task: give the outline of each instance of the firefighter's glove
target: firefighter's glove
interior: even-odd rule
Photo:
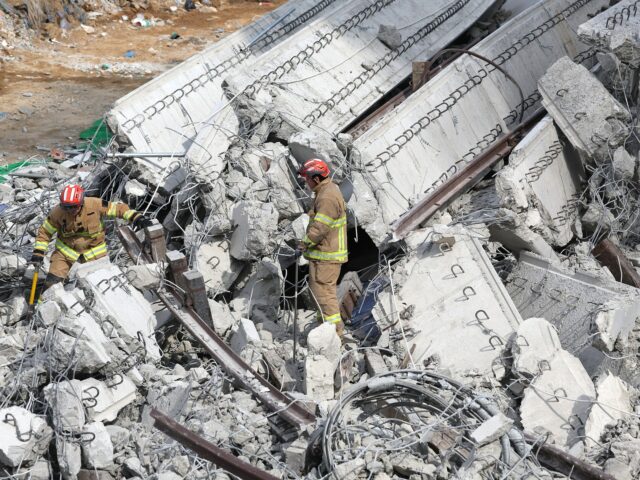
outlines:
[[[39,268],[42,264],[44,260],[44,255],[40,253],[36,253],[34,252],[31,257],[31,258],[29,262],[31,264],[35,266],[33,267]]]
[[[300,258],[307,249],[307,245],[302,242],[300,242],[297,247],[295,251],[295,257],[296,259]]]
[[[153,222],[148,218],[143,215],[138,215],[133,221],[133,227],[135,231],[149,227],[153,225]]]

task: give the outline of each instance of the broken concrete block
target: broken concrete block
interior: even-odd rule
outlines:
[[[581,427],[586,422],[592,403],[596,397],[595,388],[580,360],[564,350],[559,350],[556,355],[541,368],[540,373],[525,390],[520,409],[521,420],[525,430],[534,431],[538,426],[551,432],[556,443],[562,447],[569,447],[582,438],[583,433]]]
[[[367,372],[371,377],[390,371],[386,364],[381,354],[374,350],[366,350],[364,354],[365,358],[365,364]]]
[[[222,238],[219,238],[207,243],[203,243],[198,249],[196,255],[196,269],[201,272],[204,278],[207,289],[213,291],[215,295],[229,290],[242,271],[243,265],[231,256],[229,241]]]
[[[83,400],[86,396],[82,382],[78,380],[72,380],[56,383],[52,383],[45,387],[43,391],[45,399],[51,408],[53,424],[57,429],[66,430],[77,432],[84,426],[86,419]]]
[[[189,394],[191,390],[190,382],[178,380],[173,382],[168,385],[156,384],[151,387],[147,396],[147,404],[144,406],[142,416],[142,424],[149,427],[153,425],[154,421],[150,415],[151,407],[155,408],[164,412],[169,416],[177,420],[184,409],[189,399]]]
[[[126,182],[124,187],[125,193],[128,198],[141,198],[147,195],[148,191],[147,187],[141,183],[134,179]]]
[[[19,406],[13,406],[6,408],[0,409],[0,455],[0,463],[9,467],[27,466],[31,465],[47,451],[53,432],[44,419]]]
[[[168,195],[175,191],[179,186],[183,184],[187,176],[187,171],[180,164],[177,160],[167,162],[167,166],[161,169],[150,165],[149,160],[142,158],[137,158],[133,160],[135,168],[132,175],[143,184],[154,188],[158,187],[158,192],[163,195]]]
[[[233,302],[234,310],[242,315],[249,317],[255,322],[274,321],[278,318],[278,314],[280,302],[280,297],[284,287],[284,279],[280,266],[266,257],[257,264],[254,274],[250,276],[242,289],[235,294]]]
[[[290,444],[285,450],[285,460],[288,468],[300,476],[304,472],[306,465],[306,461],[307,441],[300,437]]]
[[[299,198],[299,188],[295,180],[295,176],[285,147],[278,145],[275,151],[267,169],[263,176],[259,178],[255,186],[257,190],[256,197],[261,200],[272,202],[279,214],[279,219],[294,219],[304,212]]]
[[[63,479],[68,480],[72,480],[76,479],[82,465],[81,448],[77,442],[73,442],[65,441],[63,437],[58,436],[56,439],[56,450],[59,469]]]
[[[585,425],[585,440],[587,447],[593,447],[599,444],[602,434],[608,425],[613,425],[620,419],[632,413],[632,409],[629,388],[624,382],[614,375],[609,373],[599,378],[596,384],[597,400],[592,407]]]
[[[96,307],[110,316],[119,335],[128,345],[132,346],[131,351],[135,351],[142,345],[148,358],[154,360],[159,360],[161,355],[155,337],[155,315],[149,303],[139,291],[130,287],[127,278],[120,268],[115,265],[111,265],[81,277],[79,281],[83,289],[87,289],[91,291],[95,300]]]
[[[9,185],[5,183],[0,184],[0,203],[9,204],[13,203],[14,199],[14,189]]]
[[[5,275],[12,276],[24,271],[27,265],[27,261],[22,257],[16,254],[0,253],[0,269]]]
[[[529,318],[520,324],[513,342],[512,348],[513,356],[513,368],[515,372],[530,378],[540,373],[541,369],[541,362],[549,362],[562,348],[557,331],[553,325],[544,319],[540,318]]]
[[[386,25],[380,24],[378,32],[377,37],[382,43],[392,50],[397,48],[402,45],[402,36],[399,30],[394,26],[390,25]]]
[[[135,476],[141,478],[146,478],[147,474],[139,459],[136,457],[128,457],[123,463],[123,472],[131,476]]]
[[[319,355],[315,356],[308,356],[305,360],[305,371],[304,382],[305,394],[316,401],[331,400],[334,398],[334,375],[335,363],[324,357]]]
[[[615,217],[607,208],[598,204],[592,204],[587,205],[587,209],[581,218],[581,223],[586,232],[593,232],[599,229],[604,229],[607,231],[611,230],[616,224]]]
[[[323,356],[332,362],[337,365],[341,355],[341,349],[342,343],[336,331],[335,325],[324,322],[319,326],[310,331],[307,337],[308,352],[310,356],[318,355]]]
[[[630,154],[626,150],[622,145],[614,151],[612,164],[614,177],[618,180],[631,180],[634,176],[636,168],[636,159]]]
[[[117,425],[107,425],[106,429],[109,435],[115,452],[119,451],[120,449],[125,447],[129,441],[131,437],[131,433],[128,429],[121,427]]]
[[[623,144],[629,134],[628,124],[631,120],[631,115],[584,66],[578,65],[567,57],[563,57],[553,64],[538,82],[538,88],[541,95],[543,105],[569,140],[583,155],[583,161],[592,161],[597,158],[606,158],[609,148],[615,148]]]
[[[164,272],[165,266],[161,263],[151,263],[149,264],[142,264],[125,267],[125,273],[126,277],[133,286],[139,290],[146,290],[158,288],[164,279]]]
[[[500,412],[485,421],[471,433],[471,439],[479,446],[485,445],[494,441],[506,434],[511,429],[513,424],[513,420],[507,417],[502,413]]]
[[[99,469],[104,469],[110,467],[113,463],[113,445],[109,434],[104,425],[100,422],[94,422],[85,425],[82,432],[89,437],[93,436],[92,440],[82,444],[82,458],[83,464],[86,468]]]
[[[278,224],[278,212],[272,204],[256,201],[246,200],[238,203],[233,210],[233,221],[235,228],[231,238],[230,253],[236,260],[249,260],[261,257],[270,253],[272,243]]]
[[[87,419],[91,421],[98,422],[106,421],[110,422],[115,420],[117,415],[121,409],[134,401],[136,397],[136,388],[133,382],[128,376],[120,374],[115,374],[107,381],[100,381],[93,378],[89,378],[82,381],[82,387],[84,392],[88,392],[93,400],[86,404],[86,409]]]
[[[16,479],[41,480],[49,480],[54,477],[52,468],[50,462],[46,460],[42,459],[37,461],[31,466],[26,466],[17,470],[16,475]]]
[[[250,319],[242,318],[237,326],[237,329],[231,337],[230,344],[231,348],[237,353],[241,353],[248,345],[260,345],[261,339],[255,325]]]
[[[36,310],[37,313],[43,326],[48,327],[55,325],[62,315],[62,311],[57,303],[53,301],[47,301],[37,305]]]
[[[208,301],[213,323],[213,328],[218,335],[222,337],[235,325],[236,321],[227,304],[221,301],[219,302],[209,299]]]
[[[341,167],[345,164],[345,156],[328,133],[319,129],[308,129],[293,134],[288,141],[288,146],[291,153],[300,166],[309,159],[319,159],[323,160],[328,164],[332,174],[338,176],[335,178],[340,179],[344,174]]]
[[[640,18],[636,13],[637,5],[634,0],[622,0],[615,5],[605,10],[593,18],[577,27],[580,40],[601,50],[612,52],[621,61],[635,68],[640,67],[640,38],[638,34],[640,30]]]

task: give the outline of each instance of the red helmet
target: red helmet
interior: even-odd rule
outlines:
[[[84,198],[84,189],[79,185],[67,185],[62,191],[60,195],[60,204],[62,207],[66,207],[70,208],[82,206]]]
[[[305,162],[299,170],[298,173],[301,176],[308,178],[312,178],[317,175],[325,178],[329,176],[330,172],[328,165],[322,160],[318,159],[312,159]]]

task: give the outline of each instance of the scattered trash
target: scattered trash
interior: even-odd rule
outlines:
[[[171,39],[173,40],[178,39],[182,37],[176,32],[172,32],[170,36],[170,40]]]
[[[0,122],[5,120],[7,117],[8,116],[7,112],[0,112]]]
[[[34,94],[30,92],[26,92],[22,94],[22,96],[27,97],[32,97],[33,95]]]
[[[155,26],[156,24],[156,20],[152,18],[153,19],[146,19],[143,14],[137,14],[136,17],[131,20],[131,22],[134,26],[141,27],[148,27]]]
[[[82,24],[80,24],[80,28],[86,33],[88,34],[92,34],[95,33],[95,29],[94,27]]]
[[[62,149],[58,148],[52,148],[49,153],[50,158],[54,160],[61,161],[65,160],[67,156]]]
[[[134,50],[128,50],[122,55],[126,58],[134,58],[135,56],[136,55]]]
[[[193,0],[185,0],[184,7],[185,10],[189,11],[194,10],[197,8]]]

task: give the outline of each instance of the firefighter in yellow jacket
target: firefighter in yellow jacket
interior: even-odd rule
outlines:
[[[105,240],[103,218],[120,218],[132,222],[135,228],[143,228],[151,225],[151,221],[146,218],[138,212],[129,208],[126,204],[109,202],[93,197],[85,197],[83,188],[79,185],[68,185],[61,191],[59,205],[53,208],[38,231],[31,262],[38,267],[43,261],[53,234],[57,235],[55,246],[55,250],[51,256],[49,271],[45,281],[45,288],[62,281],[66,278],[73,264],[78,260],[82,263],[98,259],[107,255],[107,246]]]
[[[339,335],[343,334],[344,329],[337,298],[337,284],[342,264],[348,261],[347,239],[346,235],[347,229],[346,207],[344,199],[337,185],[329,178],[330,170],[324,161],[317,159],[306,161],[298,172],[305,180],[308,186],[315,194],[312,211],[309,213],[310,219],[305,236],[298,248],[309,261],[309,285],[314,298],[320,309],[323,321],[335,324]]]

